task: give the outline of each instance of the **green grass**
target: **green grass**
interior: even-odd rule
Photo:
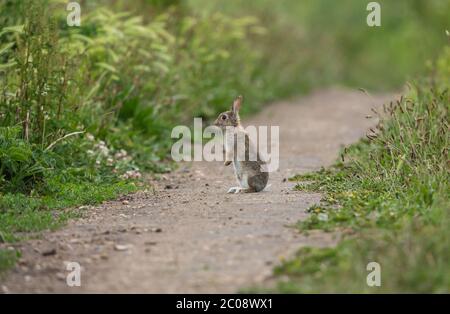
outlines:
[[[3,242],[12,242],[26,238],[29,233],[35,233],[44,230],[53,230],[64,224],[68,219],[76,217],[80,214],[77,210],[71,209],[62,211],[61,209],[84,205],[95,205],[107,200],[117,198],[118,196],[136,191],[139,187],[133,182],[122,182],[97,184],[84,182],[82,183],[66,183],[57,185],[58,191],[49,195],[32,197],[21,194],[9,194],[3,195],[0,199],[0,236]]]
[[[82,210],[75,208],[81,205],[95,205],[107,200],[114,199],[121,195],[131,193],[144,186],[138,182],[125,181],[94,183],[82,182],[58,182],[54,181],[51,186],[58,191],[45,195],[31,196],[18,193],[11,193],[0,195],[0,243],[12,243],[29,239],[30,238],[39,237],[40,232],[47,230],[55,230],[63,226],[69,219],[78,218],[83,214]],[[20,251],[7,249],[0,249],[0,274],[5,271],[13,267],[20,256]]]
[[[403,292],[426,293],[448,293],[450,289],[450,281],[448,261],[450,257],[449,228],[448,215],[445,221],[432,226],[416,221],[410,223],[401,230],[395,230],[358,234],[355,239],[346,239],[333,248],[320,249],[316,248],[306,248],[299,251],[296,258],[287,262],[275,269],[275,274],[287,276],[288,280],[280,280],[277,285],[276,291],[284,293],[382,293]],[[366,278],[369,272],[366,267],[369,262],[376,262],[380,264],[381,272],[381,287],[369,287],[366,283]]]
[[[330,169],[323,169],[315,173],[294,176],[290,180],[298,182],[296,190],[322,192],[324,196],[320,204],[312,206],[309,210],[310,214],[307,219],[298,223],[299,231],[306,233],[313,229],[340,233],[344,238],[335,248],[302,248],[293,259],[285,262],[275,269],[275,275],[281,276],[275,291],[282,292],[365,292],[369,293],[388,292],[450,292],[450,284],[450,174],[448,170],[448,155],[450,140],[448,135],[450,103],[448,85],[450,50],[446,49],[437,63],[436,73],[433,80],[424,80],[398,101],[385,105],[379,116],[380,120],[377,126],[368,133],[368,138],[342,151],[342,160]],[[382,287],[369,287],[366,283],[368,262],[378,262],[381,267]]]
[[[3,272],[13,267],[20,256],[19,252],[15,250],[5,249],[0,249],[0,277],[2,273]]]

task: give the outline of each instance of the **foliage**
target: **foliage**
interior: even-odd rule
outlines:
[[[0,249],[0,275],[1,277],[1,272],[13,267],[14,266],[17,259],[19,258],[20,254],[18,251],[12,250]]]
[[[42,182],[43,179],[44,167],[40,161],[40,150],[33,150],[33,147],[27,142],[17,137],[20,131],[19,127],[13,128],[5,127],[7,128],[0,128],[0,185],[3,191],[12,191],[16,190],[21,191],[29,191],[32,186],[38,182]]]

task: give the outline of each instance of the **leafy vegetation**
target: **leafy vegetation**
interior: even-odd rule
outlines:
[[[0,250],[0,273],[3,271],[8,269],[14,266],[16,261],[20,256],[20,255],[21,254],[14,250]]]
[[[450,51],[448,46],[435,67],[435,75],[432,80],[425,80],[413,86],[408,94],[395,103],[386,104],[380,113],[377,127],[369,132],[368,139],[351,146],[343,152],[344,163],[340,162],[333,168],[315,173],[295,176],[291,180],[298,181],[296,189],[304,191],[320,191],[326,193],[321,204],[310,208],[310,217],[298,224],[303,233],[314,229],[336,231],[344,235],[344,240],[333,248],[318,249],[306,248],[299,251],[296,258],[285,263],[276,269],[276,274],[288,276],[289,280],[279,282],[279,291],[289,292],[450,292],[450,269],[448,264],[450,248],[450,215],[448,153],[450,144],[448,135],[450,103],[448,86]],[[366,265],[373,260],[381,265],[382,287],[369,287],[366,283]]]

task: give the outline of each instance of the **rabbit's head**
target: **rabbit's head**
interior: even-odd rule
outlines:
[[[219,115],[214,124],[214,125],[222,128],[231,127],[236,127],[240,125],[239,111],[242,103],[242,96],[240,96],[235,99],[233,103],[230,111],[223,112]]]

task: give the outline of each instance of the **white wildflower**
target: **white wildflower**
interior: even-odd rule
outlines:
[[[124,179],[138,179],[142,177],[142,175],[139,171],[133,170],[128,170],[130,171],[126,171],[121,177]]]
[[[86,139],[90,141],[94,141],[94,139],[95,139],[93,135],[89,133],[86,134]]]
[[[128,154],[124,149],[121,149],[120,151],[115,154],[115,158],[119,160],[122,159],[127,159],[125,158],[129,155]]]
[[[328,221],[328,214],[324,213],[320,213],[318,216],[319,221]]]

